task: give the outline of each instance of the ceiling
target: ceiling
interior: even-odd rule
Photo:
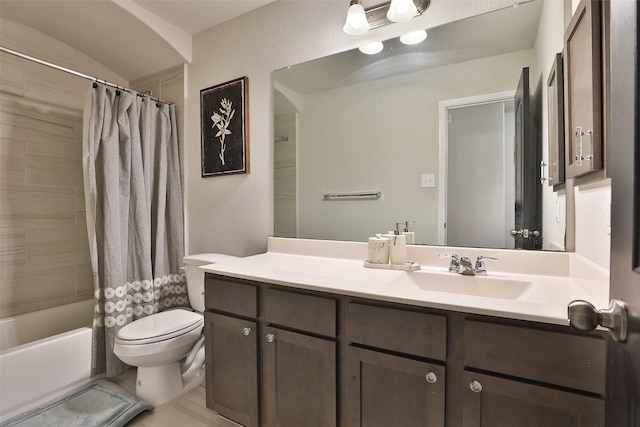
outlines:
[[[132,0],[133,2],[191,35],[195,35],[271,2],[275,0]]]
[[[275,0],[0,0],[0,17],[28,26],[59,40],[95,59],[128,81],[136,79],[190,61],[192,36],[270,3]]]

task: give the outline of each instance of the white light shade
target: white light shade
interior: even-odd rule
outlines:
[[[376,54],[382,51],[383,47],[383,43],[379,41],[376,41],[359,47],[359,50],[363,53],[370,55]]]
[[[358,3],[352,2],[348,10],[346,21],[342,31],[350,35],[359,35],[364,33],[368,31],[370,27],[368,21],[366,17],[365,11],[362,5]]]
[[[414,0],[392,0],[387,14],[387,18],[391,21],[396,22],[403,22],[409,20],[414,17],[417,13],[417,9],[413,1]]]
[[[408,45],[412,45],[420,43],[427,38],[427,32],[424,30],[417,30],[400,36],[400,40],[403,44]]]

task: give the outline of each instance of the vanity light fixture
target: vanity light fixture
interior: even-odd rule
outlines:
[[[360,0],[351,0],[343,30],[346,33],[352,35],[359,35],[364,33],[369,30],[395,22],[400,22],[409,20],[414,17],[421,14],[430,6],[431,0],[392,0],[364,10]],[[364,21],[361,19],[364,15]]]
[[[370,26],[366,16],[365,11],[359,0],[351,0],[349,10],[348,8],[347,16],[343,30],[346,34],[353,35],[358,35],[363,34],[368,31]]]
[[[423,42],[427,37],[427,32],[424,30],[417,30],[400,36],[400,40],[403,44],[408,45],[413,45]]]
[[[392,0],[387,13],[387,17],[390,21],[395,22],[404,22],[409,20],[416,16],[418,12],[413,0]]]
[[[363,53],[369,55],[373,55],[378,53],[382,51],[383,47],[383,43],[380,41],[375,41],[359,47],[359,50]]]

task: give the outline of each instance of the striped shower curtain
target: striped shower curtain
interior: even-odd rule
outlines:
[[[124,90],[114,90],[102,84],[94,83],[85,104],[83,158],[87,223],[94,280],[95,302],[93,329],[92,375],[103,374],[114,376],[123,372],[126,367],[113,353],[115,336],[121,328],[134,320],[174,306],[189,306],[184,274],[181,269],[184,247],[183,211],[175,109],[173,105],[159,103]]]

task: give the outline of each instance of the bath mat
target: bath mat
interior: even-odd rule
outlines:
[[[57,400],[33,409],[0,423],[0,427],[10,427],[14,426],[25,427],[73,427],[77,426],[87,427],[91,426],[112,427],[123,426],[142,411],[152,409],[152,406],[130,395],[117,385],[105,380],[99,380],[88,384],[81,389],[66,395]]]

